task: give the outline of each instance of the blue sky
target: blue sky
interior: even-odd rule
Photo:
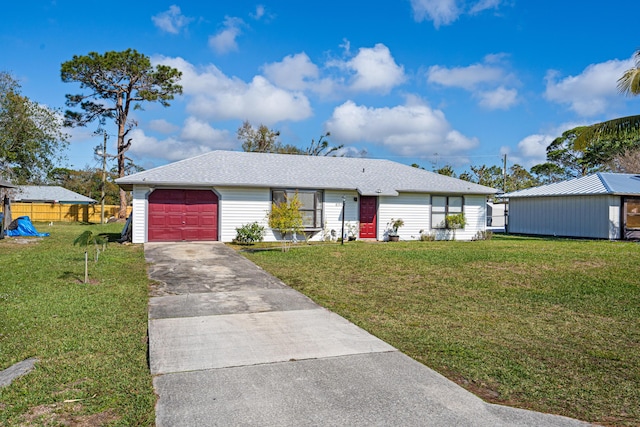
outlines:
[[[450,164],[460,173],[475,164],[500,165],[506,153],[509,166],[517,163],[528,168],[545,160],[545,147],[567,128],[640,113],[640,98],[623,97],[616,92],[616,79],[633,65],[632,55],[640,46],[637,25],[640,3],[636,0],[602,2],[590,0],[580,2],[505,0],[431,0],[294,2],[277,0],[260,2],[142,1],[59,1],[7,2],[0,17],[0,70],[9,72],[20,81],[24,95],[49,107],[64,110],[65,93],[79,93],[79,86],[60,81],[60,65],[75,55],[132,48],[152,58],[153,62],[171,65],[183,71],[183,93],[167,109],[153,103],[134,113],[137,123],[129,156],[146,169],[216,149],[241,150],[236,131],[245,119],[281,131],[281,142],[304,147],[328,130],[332,145],[343,144],[349,156],[364,152],[370,158],[385,158],[408,164],[417,163],[428,169]],[[90,127],[70,130],[71,142],[67,155],[70,167],[97,166],[92,149],[101,142]]]

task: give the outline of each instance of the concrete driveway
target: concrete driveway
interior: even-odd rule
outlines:
[[[148,243],[144,246],[150,278],[158,282],[149,303],[150,367],[158,400],[156,407],[157,427],[198,426],[539,426],[584,426],[588,424],[568,418],[488,404],[462,388],[339,316],[317,305],[221,243]]]

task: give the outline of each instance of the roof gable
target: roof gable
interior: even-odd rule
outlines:
[[[495,194],[495,189],[386,160],[375,159],[275,154],[226,151],[213,151],[208,153],[117,179],[115,183],[129,188],[135,185],[164,186],[230,186],[332,189],[341,190],[356,190],[363,195],[396,195],[400,192],[424,192],[470,194]]]
[[[530,197],[557,196],[582,195],[640,195],[640,176],[635,174],[607,173],[596,173],[594,174],[559,182],[521,190],[505,194],[501,197],[509,198]]]

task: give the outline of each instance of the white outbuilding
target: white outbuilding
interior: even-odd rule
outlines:
[[[515,234],[539,235],[617,240],[622,239],[640,239],[640,175],[613,173],[597,173],[587,176],[504,194],[503,198],[509,202],[507,232]]]

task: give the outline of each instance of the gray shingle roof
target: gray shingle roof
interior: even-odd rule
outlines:
[[[529,197],[552,196],[583,195],[640,195],[640,175],[632,174],[606,173],[596,173],[594,174],[569,180],[526,189],[505,194],[501,197],[510,198]]]
[[[15,186],[9,182],[2,179],[0,179],[0,188],[14,188],[17,186]]]
[[[12,200],[18,202],[52,202],[72,204],[85,204],[96,203],[97,201],[93,199],[64,188],[59,186],[18,186],[12,197]]]
[[[216,186],[302,188],[345,190],[356,190],[363,195],[396,195],[400,192],[419,192],[465,194],[495,194],[496,189],[441,175],[388,160],[356,158],[293,155],[221,151],[213,151],[208,153],[117,179],[116,183],[127,189],[137,184],[155,186]]]

